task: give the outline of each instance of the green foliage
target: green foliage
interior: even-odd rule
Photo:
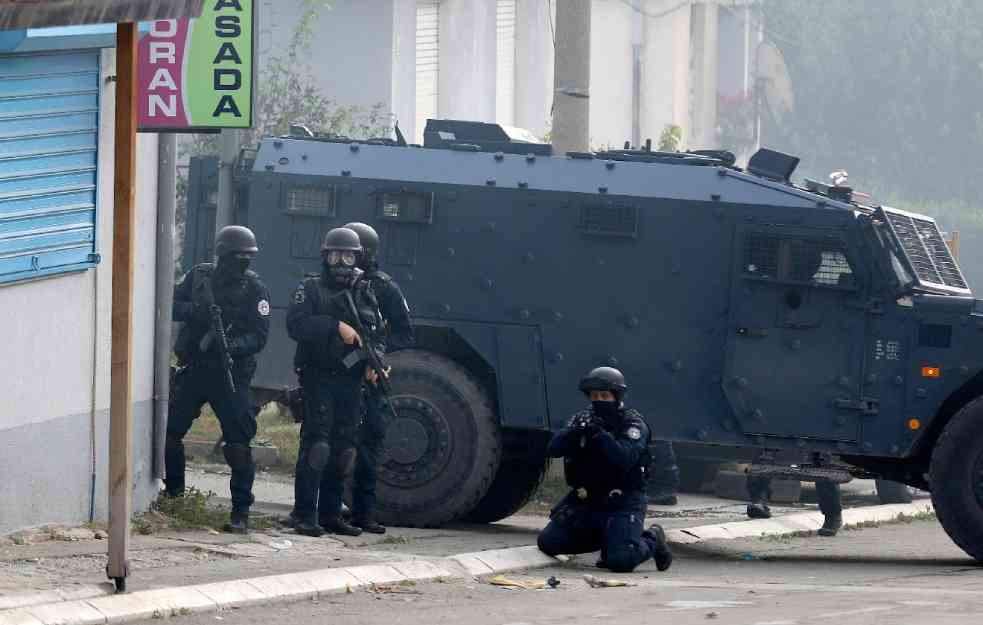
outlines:
[[[669,152],[674,152],[678,151],[682,138],[682,127],[672,124],[666,124],[660,135],[658,145],[658,151]]]

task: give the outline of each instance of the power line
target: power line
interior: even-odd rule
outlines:
[[[688,6],[693,2],[690,0],[685,0],[670,8],[656,13],[649,12],[636,5],[633,0],[619,0],[624,4],[640,14],[651,19],[660,19],[678,10]]]

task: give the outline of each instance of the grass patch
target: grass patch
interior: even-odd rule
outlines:
[[[908,524],[918,521],[938,520],[935,511],[926,511],[913,514],[900,513],[891,519],[884,521],[865,521],[860,523],[845,525],[843,529],[849,531],[875,528],[887,525]]]
[[[300,424],[294,423],[288,411],[280,409],[276,402],[271,402],[262,408],[257,416],[257,434],[253,441],[254,446],[272,445],[278,449],[280,464],[272,469],[278,472],[292,473],[296,464],[298,453]],[[216,442],[221,435],[220,423],[211,408],[206,404],[189,432],[189,438]]]
[[[412,543],[412,538],[407,536],[401,536],[389,535],[374,543],[376,545],[406,545]]]
[[[136,515],[131,519],[132,530],[143,535],[149,535],[164,530],[191,530],[195,529],[218,530],[229,520],[229,511],[211,502],[215,494],[210,491],[206,493],[192,487],[179,497],[171,497],[162,493],[152,505],[148,512]],[[250,529],[266,529],[275,526],[275,520],[265,515],[250,515]]]

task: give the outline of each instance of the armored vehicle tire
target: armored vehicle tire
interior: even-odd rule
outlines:
[[[538,489],[544,479],[549,464],[543,453],[519,453],[505,454],[489,490],[473,509],[462,520],[478,523],[490,523],[506,518],[525,506]]]
[[[384,454],[378,474],[377,517],[382,523],[399,526],[434,526],[460,518],[473,509],[487,491],[499,466],[501,454],[501,435],[492,403],[487,393],[463,368],[447,358],[420,350],[406,350],[392,354],[392,402],[398,418],[387,416]]]
[[[910,488],[905,484],[888,480],[878,479],[875,481],[878,498],[881,504],[896,504],[911,503],[913,499]]]
[[[976,560],[983,562],[983,434],[983,398],[978,398],[960,409],[946,426],[933,449],[930,470],[930,482],[932,486],[932,500],[937,515],[944,529],[956,544]]]

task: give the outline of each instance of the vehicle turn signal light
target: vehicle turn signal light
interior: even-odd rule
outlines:
[[[909,429],[913,431],[920,429],[921,425],[920,420],[916,418],[910,418],[907,423]]]
[[[922,367],[922,377],[927,378],[941,378],[941,369],[938,367],[924,366],[926,367]]]

